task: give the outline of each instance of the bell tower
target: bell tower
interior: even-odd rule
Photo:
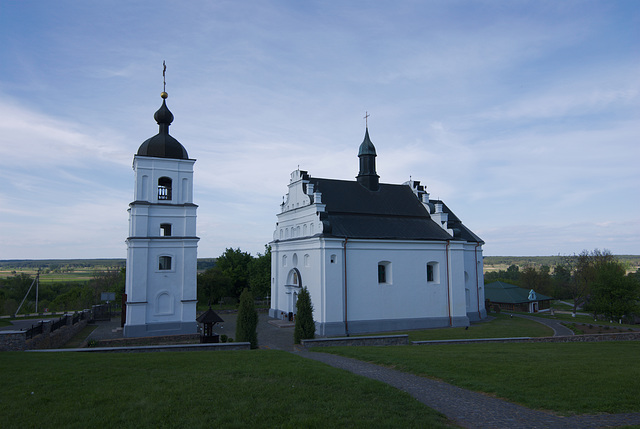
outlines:
[[[137,337],[196,333],[197,273],[197,257],[196,214],[197,206],[193,202],[193,167],[196,159],[189,159],[186,149],[168,133],[174,117],[166,105],[167,93],[163,91],[161,95],[163,102],[154,117],[159,126],[159,133],[143,142],[133,160],[133,167],[135,179],[134,199],[129,208],[129,236],[127,240],[126,283],[126,320],[123,332],[123,337]]]

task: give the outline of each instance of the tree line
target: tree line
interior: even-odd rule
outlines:
[[[124,268],[114,268],[112,269],[94,271],[91,279],[85,282],[40,282],[38,286],[38,312],[50,312],[79,310],[88,308],[101,302],[101,292],[116,292],[116,298],[115,303],[119,303],[123,292],[125,279]],[[6,315],[13,315],[24,298],[24,303],[20,309],[20,314],[34,313],[36,309],[36,286],[34,285],[28,295],[26,296],[36,277],[24,273],[20,273],[9,277],[0,278],[0,313]]]
[[[553,268],[548,265],[535,266],[527,264],[522,270],[516,265],[511,265],[505,270],[484,273],[485,284],[500,281],[517,285],[525,289],[532,289],[539,293],[558,299],[572,301],[574,313],[580,309],[593,313],[594,317],[601,315],[611,320],[619,320],[640,312],[640,272],[627,273],[627,264],[621,261],[607,250],[601,251],[597,249],[591,251],[584,250],[578,255],[556,257],[556,263]]]
[[[255,299],[266,299],[270,293],[271,263],[271,250],[270,246],[265,246],[265,252],[254,257],[249,253],[241,251],[240,249],[227,248],[223,254],[217,258],[213,267],[207,269],[198,275],[198,304],[215,304],[226,300],[227,305],[237,302],[244,289],[248,289]]]

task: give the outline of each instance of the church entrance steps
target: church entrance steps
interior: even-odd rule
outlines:
[[[279,328],[286,328],[295,327],[295,322],[287,321],[288,320],[275,319],[271,319],[273,320],[268,320],[268,323]]]

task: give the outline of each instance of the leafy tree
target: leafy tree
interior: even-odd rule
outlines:
[[[640,284],[634,277],[625,275],[626,270],[623,264],[617,261],[607,261],[601,263],[597,268],[591,287],[591,293],[590,297],[589,308],[594,312],[594,316],[601,314],[611,320],[618,320],[622,318],[638,311],[638,300],[640,297]]]
[[[500,270],[496,271],[488,272],[484,275],[484,280],[485,284],[491,283],[496,281],[500,281],[520,286],[520,279],[521,275],[518,265],[511,265],[505,270]]]
[[[506,273],[506,278],[510,279],[511,280],[518,280],[520,279],[520,275],[519,268],[517,265],[511,265],[507,268]]]
[[[244,289],[240,297],[236,328],[236,341],[241,342],[250,342],[252,350],[253,349],[257,348],[257,328],[258,316],[255,309],[253,297],[248,289]]]
[[[298,295],[296,306],[296,318],[294,332],[294,343],[299,345],[301,340],[306,339],[313,339],[315,336],[315,323],[313,319],[313,307],[308,289],[304,286]]]
[[[550,269],[545,264],[537,269],[533,266],[529,265],[520,272],[521,283],[521,287],[530,290],[532,289],[542,294],[551,296],[551,278],[549,274]]]
[[[122,296],[125,292],[126,278],[126,267],[122,267],[120,270],[120,275],[118,280],[112,287],[111,291],[115,292],[115,301],[118,306],[122,303]]]
[[[566,299],[571,297],[567,295],[567,290],[572,280],[572,275],[570,267],[561,262],[555,266],[552,277],[552,292],[551,296],[558,299]]]
[[[253,258],[249,253],[243,252],[239,249],[227,248],[223,254],[218,259],[217,257],[216,266],[230,279],[231,285],[231,296],[238,298],[243,290],[249,286],[249,267]]]
[[[96,304],[100,302],[102,292],[115,292],[118,284],[122,281],[122,270],[114,269],[108,269],[106,270],[95,270],[91,280],[89,280],[89,288],[92,294],[91,304]]]
[[[198,296],[198,301],[202,304],[217,303],[222,297],[231,296],[232,294],[232,285],[231,280],[222,270],[219,266],[207,269],[204,273],[199,274],[197,278]]]
[[[590,293],[592,285],[596,278],[599,269],[608,263],[614,261],[614,258],[610,251],[606,250],[602,251],[596,249],[591,252],[584,250],[578,255],[575,261],[574,280],[572,283],[572,288],[574,303],[574,314],[577,310],[578,305],[588,297]]]
[[[257,257],[252,259],[249,268],[249,285],[254,296],[261,299],[266,297],[270,294],[271,284],[271,247],[266,245],[264,255],[258,253]]]

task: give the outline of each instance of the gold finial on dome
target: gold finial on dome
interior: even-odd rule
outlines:
[[[167,92],[164,92],[164,90],[161,94],[161,98],[166,99],[168,96]]]

